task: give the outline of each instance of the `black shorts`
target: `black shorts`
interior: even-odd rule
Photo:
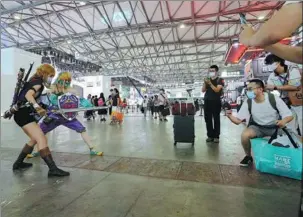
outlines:
[[[36,121],[35,117],[32,114],[31,116],[32,110],[30,107],[22,107],[24,108],[20,108],[14,115],[14,120],[17,124],[18,126],[22,127],[28,124]]]
[[[160,105],[159,108],[159,112],[162,112],[164,110],[165,106],[164,105]]]

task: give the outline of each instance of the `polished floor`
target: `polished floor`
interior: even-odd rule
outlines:
[[[220,144],[206,144],[205,125],[203,117],[196,116],[196,143],[194,147],[189,144],[183,144],[173,145],[172,118],[166,123],[162,123],[149,117],[145,118],[139,113],[127,115],[122,126],[110,126],[97,120],[88,122],[83,121],[97,149],[105,153],[104,157],[89,157],[87,148],[78,134],[62,127],[58,128],[48,136],[51,149],[58,165],[71,172],[71,177],[47,179],[47,168],[39,158],[28,160],[34,163],[34,167],[25,171],[13,173],[11,169],[13,161],[27,139],[12,121],[2,120],[1,124],[0,171],[0,181],[1,217],[64,217],[92,217],[96,216],[113,217],[251,217],[261,216],[268,217],[296,216],[298,208],[300,182],[285,178],[259,173],[254,169],[240,168],[238,164],[244,154],[239,139],[243,126],[234,126],[223,115],[221,120],[222,128]]]

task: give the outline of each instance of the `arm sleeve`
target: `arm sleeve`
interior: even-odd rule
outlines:
[[[273,80],[272,82],[272,77],[273,77],[272,73],[271,73],[268,78],[267,83],[269,85],[274,85]]]
[[[92,103],[88,100],[84,98],[80,98],[80,107],[89,108],[89,107],[93,107]]]
[[[283,119],[287,117],[293,116],[293,115],[291,111],[287,106],[283,100],[279,97],[275,96],[276,104],[278,110],[282,118]]]
[[[248,106],[247,99],[242,105],[239,111],[236,115],[235,117],[236,117],[241,120],[243,120],[249,118],[250,116],[248,108]]]

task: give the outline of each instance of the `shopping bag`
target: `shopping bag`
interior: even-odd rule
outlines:
[[[117,111],[113,111],[111,117],[113,118],[111,119],[115,121],[122,122],[123,121],[124,115],[122,112]]]
[[[165,107],[162,112],[162,115],[165,116],[169,116],[170,114],[170,108],[169,107]]]
[[[281,136],[277,136],[278,128],[274,134],[269,140],[262,138],[257,138],[251,140],[252,149],[254,156],[256,168],[258,171],[291,178],[299,180],[302,180],[302,144],[297,137],[292,135],[284,128],[285,135]]]

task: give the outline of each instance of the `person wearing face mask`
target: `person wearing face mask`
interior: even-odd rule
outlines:
[[[165,91],[162,87],[162,89],[160,89],[160,94],[158,96],[158,103],[159,113],[159,117],[160,121],[164,121],[167,122],[168,120],[167,121],[166,115],[163,114],[164,109],[168,106],[168,99],[166,93],[165,95]]]
[[[265,64],[268,65],[270,71],[274,71],[269,75],[266,87],[267,90],[271,91],[275,90],[280,92],[280,96],[285,103],[290,106],[296,118],[290,123],[291,126],[294,132],[297,132],[298,127],[302,137],[302,127],[303,129],[302,122],[302,116],[303,110],[302,103],[303,105],[302,96],[302,74],[299,69],[296,65],[286,65],[284,60],[277,56],[270,54],[265,59]]]
[[[251,155],[251,148],[250,139],[264,137],[268,136],[272,136],[276,129],[275,127],[284,128],[286,124],[293,120],[293,116],[290,110],[281,98],[272,94],[264,92],[265,87],[263,81],[258,79],[252,79],[247,86],[247,99],[242,105],[239,112],[234,117],[230,109],[227,114],[228,118],[234,123],[238,125],[242,123],[245,119],[249,121],[246,129],[242,133],[241,138],[241,142],[246,155],[242,161],[240,162],[240,166],[248,166],[253,163],[253,159]]]
[[[68,72],[61,72],[57,77],[56,81],[54,83],[51,87],[51,94],[49,98],[48,107],[48,118],[50,118],[53,120],[49,123],[44,123],[46,122],[40,120],[39,125],[45,135],[60,126],[64,126],[70,129],[75,131],[80,134],[83,140],[88,147],[90,152],[90,155],[95,156],[102,156],[103,152],[96,151],[89,136],[86,131],[86,128],[82,125],[80,121],[75,118],[71,120],[68,120],[60,114],[57,114],[51,111],[54,110],[58,110],[58,98],[65,94],[76,94],[76,91],[70,87],[71,83],[72,75]],[[89,100],[83,99],[85,98],[80,98],[80,107],[85,108],[93,107]],[[29,158],[39,156],[39,152],[34,152],[26,156]],[[36,143],[33,139],[27,143],[27,144],[33,147]]]
[[[46,111],[36,102],[41,95],[45,86],[48,87],[51,85],[52,79],[55,75],[55,69],[51,65],[47,64],[43,64],[37,68],[36,72],[29,80],[24,86],[19,95],[18,99],[21,103],[21,107],[19,109],[14,115],[14,120],[19,127],[21,127],[25,134],[29,136],[31,140],[35,141],[37,144],[39,153],[41,157],[45,162],[49,168],[48,176],[68,176],[69,172],[64,171],[58,168],[55,163],[53,159],[50,151],[48,146],[47,139],[43,132],[37,123],[35,118],[33,114],[37,114],[42,117],[46,115]],[[25,163],[24,160],[28,154],[31,154],[33,150],[33,144],[25,144],[25,145],[14,164],[13,165],[13,170],[18,170],[28,168],[33,165],[30,163]]]
[[[208,137],[206,141],[208,142],[212,142],[219,143],[220,129],[220,123],[221,101],[221,97],[223,90],[224,85],[224,81],[223,79],[218,77],[218,73],[219,69],[217,65],[213,65],[209,68],[209,72],[208,77],[204,80],[204,84],[202,88],[202,92],[205,92],[204,101],[204,113],[207,130],[207,135]]]

